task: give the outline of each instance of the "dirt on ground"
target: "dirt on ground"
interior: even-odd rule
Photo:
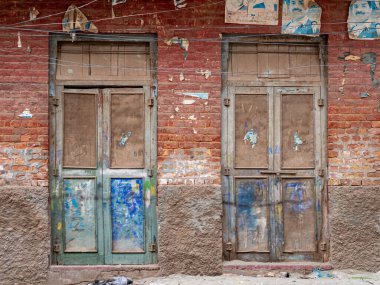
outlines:
[[[213,277],[205,276],[172,275],[165,277],[148,278],[140,280],[136,280],[133,284],[144,285],[245,285],[313,285],[380,285],[380,271],[377,273],[360,272],[351,270],[345,271],[314,271],[310,274],[305,275],[297,273],[280,272],[276,273],[269,272],[264,275],[250,276],[246,276],[231,274],[224,274],[220,276],[215,276]]]

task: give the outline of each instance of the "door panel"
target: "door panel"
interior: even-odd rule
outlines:
[[[304,94],[294,93],[292,94],[283,94],[281,97],[281,112],[282,116],[281,121],[282,126],[281,130],[282,160],[282,168],[314,168],[315,162],[314,141],[314,94]]]
[[[267,180],[262,178],[238,178],[235,180],[236,190],[236,201],[237,251],[239,253],[258,252],[269,253],[269,211],[268,188]]]
[[[97,160],[96,147],[97,125],[97,117],[96,94],[77,93],[66,93],[64,97],[64,150],[63,165],[67,168],[96,168]]]
[[[96,211],[96,178],[64,178],[63,183],[64,212],[65,252],[97,252],[97,240],[96,236],[97,232]]]
[[[145,250],[144,227],[144,208],[143,185],[143,179],[119,178],[111,178],[111,205],[112,227],[112,253],[119,253],[138,252],[143,253]]]
[[[297,252],[316,252],[316,229],[315,225],[316,219],[316,212],[315,210],[316,198],[313,178],[302,178],[297,179],[282,179],[283,203],[284,239],[284,252],[290,253]]]
[[[236,94],[235,99],[235,168],[268,168],[268,156],[267,152],[268,140],[268,95],[264,93],[265,94],[253,94],[249,95],[245,94]]]
[[[144,99],[143,93],[138,94],[111,94],[111,168],[144,168],[144,148],[145,144],[144,109]]]

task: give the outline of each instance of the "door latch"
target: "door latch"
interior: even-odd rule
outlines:
[[[157,247],[156,243],[153,243],[149,245],[149,251],[152,252],[156,252],[157,248]]]
[[[147,104],[149,107],[153,107],[154,105],[154,99],[153,98],[149,98],[148,100],[147,98]]]
[[[54,243],[53,250],[53,251],[57,253],[61,252],[61,244],[57,243],[55,245]]]
[[[231,102],[232,101],[228,98],[225,98],[224,101],[224,106],[229,107]]]
[[[228,251],[232,251],[232,244],[230,241],[226,243],[225,246],[225,250]]]

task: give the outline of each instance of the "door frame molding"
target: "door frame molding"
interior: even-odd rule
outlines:
[[[150,109],[151,114],[150,129],[150,161],[145,165],[150,165],[152,171],[152,175],[150,185],[157,189],[157,92],[158,88],[157,79],[157,34],[96,34],[95,38],[93,34],[77,34],[76,42],[95,43],[149,43],[150,73],[149,80],[121,80],[93,81],[56,80],[58,49],[59,42],[72,42],[70,35],[59,33],[49,33],[49,55],[48,94],[49,103],[48,108],[49,112],[49,171],[49,229],[51,245],[50,246],[50,255],[49,266],[60,264],[55,251],[54,224],[53,202],[57,187],[56,182],[56,143],[56,117],[55,113],[56,97],[57,92],[66,88],[73,89],[77,88],[94,89],[140,87],[146,92],[146,96],[152,99],[154,104]],[[157,249],[155,254],[150,254],[149,261],[145,264],[157,264]],[[150,203],[154,208],[154,212],[156,213],[157,198],[150,196]],[[155,220],[150,225],[154,232],[157,234],[157,217],[155,213]],[[148,249],[149,244],[145,245]],[[157,235],[153,238],[157,239]]]
[[[222,170],[221,177],[222,185],[223,205],[233,202],[231,199],[233,183],[234,178],[224,175],[225,169],[234,167],[229,156],[231,146],[228,142],[228,135],[226,127],[229,121],[227,109],[224,105],[225,99],[229,99],[229,89],[233,87],[274,87],[278,86],[285,87],[295,86],[294,82],[287,84],[283,81],[279,83],[275,80],[260,82],[263,84],[259,85],[247,81],[235,82],[228,82],[228,70],[230,51],[230,45],[234,43],[250,43],[254,44],[265,43],[285,43],[314,44],[319,46],[319,53],[320,73],[321,79],[318,83],[306,82],[296,83],[297,86],[313,87],[317,86],[320,87],[320,95],[323,100],[325,105],[321,113],[320,123],[321,125],[321,137],[322,145],[321,164],[324,172],[321,178],[322,184],[321,198],[322,204],[321,208],[322,222],[320,236],[323,243],[318,245],[319,249],[323,248],[321,261],[328,262],[330,255],[330,248],[329,227],[328,215],[327,160],[327,121],[328,99],[327,94],[328,83],[327,54],[328,40],[327,36],[322,35],[317,37],[312,37],[288,35],[258,35],[236,34],[223,34],[221,45],[221,67],[222,71],[221,102],[222,113],[221,140],[221,162]],[[226,225],[223,218],[223,258],[228,261],[237,257],[231,254],[227,249],[235,247],[232,242],[232,245],[225,243],[230,240],[229,234],[230,230],[226,230]],[[229,213],[222,213],[225,215]],[[233,227],[235,225],[228,225]]]

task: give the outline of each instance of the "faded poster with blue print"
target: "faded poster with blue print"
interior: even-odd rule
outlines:
[[[371,40],[380,38],[380,16],[379,1],[373,1],[355,0],[351,2],[349,9],[348,28],[349,38],[353,39],[364,40]]]
[[[225,22],[228,23],[248,24],[269,25],[278,25],[278,0],[226,0],[225,13]]]
[[[314,1],[310,0],[283,0],[282,30],[282,34],[302,35],[311,36],[317,36],[320,34],[321,20],[322,9]]]

